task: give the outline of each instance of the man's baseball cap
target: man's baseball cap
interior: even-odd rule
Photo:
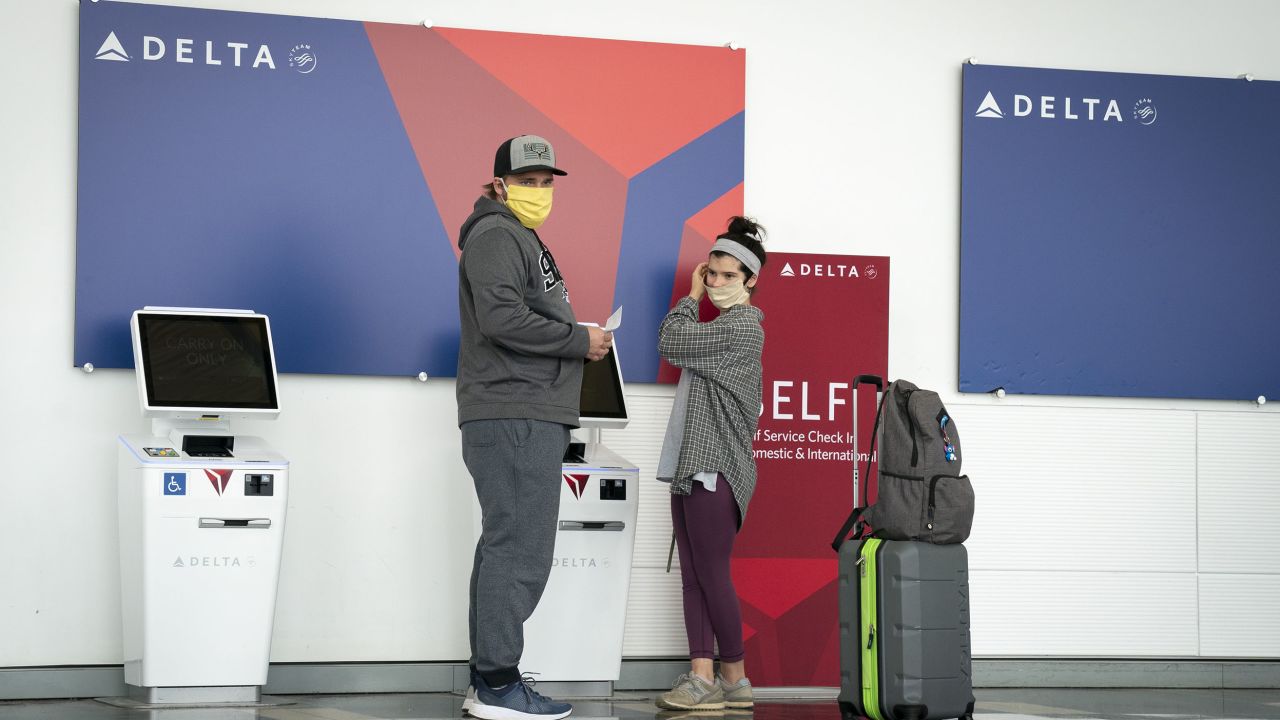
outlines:
[[[533,171],[546,170],[556,175],[565,176],[566,172],[555,167],[555,154],[551,144],[545,138],[535,135],[522,135],[505,141],[499,147],[496,154],[494,166],[494,177],[502,177],[509,175]]]

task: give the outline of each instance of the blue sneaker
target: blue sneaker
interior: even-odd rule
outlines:
[[[471,716],[485,720],[557,720],[568,716],[572,711],[572,704],[554,701],[534,691],[532,687],[533,681],[526,676],[519,681],[495,690],[489,687],[483,677],[475,677],[476,701],[470,710]]]

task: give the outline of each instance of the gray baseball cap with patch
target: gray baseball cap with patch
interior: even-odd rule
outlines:
[[[494,166],[494,178],[531,171],[546,170],[561,176],[568,174],[555,166],[555,154],[552,145],[545,138],[535,135],[522,135],[505,141],[499,147],[496,154]]]

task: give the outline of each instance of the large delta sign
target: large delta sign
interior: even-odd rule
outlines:
[[[128,367],[133,363],[126,318],[142,305],[254,308],[273,317],[279,372],[448,377],[457,372],[457,232],[471,209],[498,142],[522,131],[547,136],[572,173],[544,234],[566,279],[577,318],[598,321],[622,304],[629,319],[618,335],[630,354],[623,366],[628,382],[655,382],[660,366],[653,337],[673,298],[673,283],[688,274],[683,258],[704,257],[727,216],[742,213],[745,116],[745,55],[725,48],[493,32],[113,2],[80,5],[75,366]],[[532,76],[500,57],[539,57],[547,72]],[[625,100],[644,96],[643,108]]]
[[[1273,121],[1280,113],[1280,82],[1239,79],[972,65],[963,66],[961,125],[959,381],[960,391],[1099,396],[1252,400],[1280,394],[1280,334],[1263,330],[1280,326],[1273,274],[1280,261],[1275,229],[1280,225],[1280,137]]]

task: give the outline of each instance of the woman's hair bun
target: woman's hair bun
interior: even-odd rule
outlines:
[[[727,230],[718,237],[731,239],[739,243],[758,258],[762,267],[767,262],[767,254],[763,247],[763,243],[765,236],[765,228],[753,219],[742,216],[732,216],[729,221]],[[744,267],[747,279],[754,275],[750,270]]]
[[[753,238],[759,242],[764,242],[764,228],[754,220],[750,218],[742,216],[735,216],[730,219],[726,234]]]

